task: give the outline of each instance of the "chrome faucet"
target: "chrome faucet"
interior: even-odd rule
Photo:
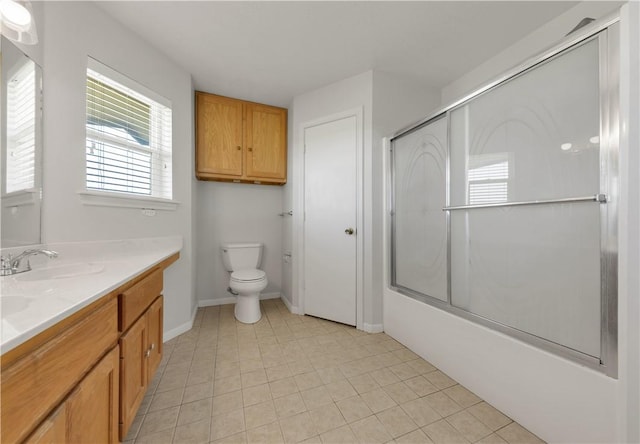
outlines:
[[[43,254],[50,258],[55,258],[59,255],[56,251],[41,249],[28,249],[14,257],[10,254],[5,258],[4,256],[0,257],[1,262],[0,271],[0,276],[4,276],[16,274],[29,271],[31,270],[31,268],[29,260],[26,261],[26,265],[23,265],[23,259],[27,258],[33,255]]]

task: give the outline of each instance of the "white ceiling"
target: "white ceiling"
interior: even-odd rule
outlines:
[[[193,76],[195,89],[274,105],[288,106],[294,96],[371,69],[388,71],[441,88],[577,3],[561,1],[501,1],[493,2],[471,1],[299,2],[129,1],[97,2],[108,13],[168,55]]]

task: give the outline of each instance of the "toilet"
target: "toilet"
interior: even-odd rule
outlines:
[[[257,322],[261,319],[261,313],[259,299],[261,291],[265,289],[268,283],[266,273],[258,268],[261,261],[263,247],[261,243],[226,243],[221,245],[224,266],[230,273],[229,291],[236,296],[235,317],[239,322],[250,324]]]

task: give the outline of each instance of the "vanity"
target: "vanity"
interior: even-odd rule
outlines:
[[[16,46],[3,35],[0,39],[0,240],[2,258],[0,284],[0,403],[0,442],[7,443],[109,443],[124,440],[148,387],[162,360],[163,343],[164,276],[168,267],[179,258],[184,243],[181,236],[117,241],[50,243],[42,245],[43,160],[44,147],[42,100],[44,71],[32,58],[43,60],[42,47]],[[179,303],[180,289],[170,288],[172,306]],[[110,237],[115,235],[96,230],[96,236]],[[175,232],[170,227],[153,232]]]
[[[47,245],[48,249],[58,251],[58,259],[33,258],[33,271],[0,278],[2,311],[1,397],[2,401],[0,441],[39,443],[66,442],[118,442],[124,439],[162,358],[163,314],[163,273],[179,256],[183,239],[173,238],[58,244]]]

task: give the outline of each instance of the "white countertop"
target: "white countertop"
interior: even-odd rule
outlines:
[[[11,249],[14,254],[30,248],[45,248],[59,253],[58,259],[50,259],[41,255],[31,257],[32,271],[10,276],[0,277],[0,313],[1,321],[0,334],[1,338],[0,351],[4,353],[14,348],[72,314],[87,306],[128,281],[135,276],[149,269],[182,249],[183,242],[181,237],[165,237],[159,238],[95,242],[78,242],[51,244],[15,249]],[[47,269],[55,274],[53,268],[83,270],[77,275],[52,279],[32,280],[42,274],[41,270]],[[7,249],[1,253],[6,255]]]

